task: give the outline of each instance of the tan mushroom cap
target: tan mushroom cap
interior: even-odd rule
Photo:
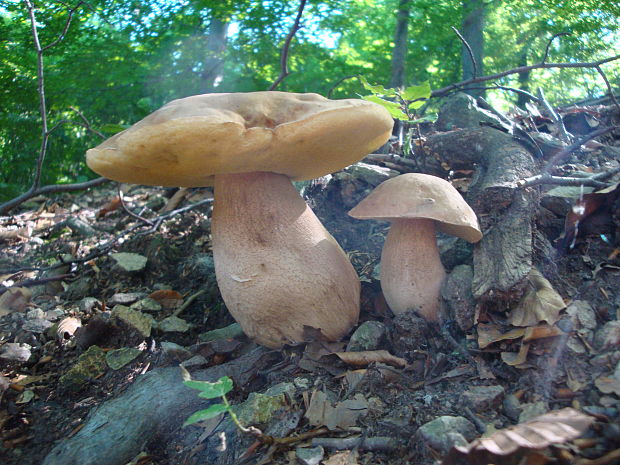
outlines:
[[[482,236],[475,213],[455,188],[448,182],[441,178],[431,175],[416,173],[408,173],[393,178],[382,183],[370,194],[348,213],[356,219],[372,219],[390,221],[401,219],[409,219],[422,218],[435,220],[437,229],[442,232],[464,239],[472,243],[478,242]]]
[[[317,94],[298,94],[272,91],[266,92],[210,94],[198,95],[172,101],[126,130],[114,136],[87,152],[87,164],[94,171],[113,180],[142,184],[191,187],[213,185],[213,175],[265,171],[284,174],[295,180],[311,179],[336,171],[357,161],[384,143],[390,137],[393,120],[387,111],[379,105],[363,100],[329,100]]]

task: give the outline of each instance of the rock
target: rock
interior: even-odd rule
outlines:
[[[108,302],[109,305],[119,305],[117,304],[126,305],[130,305],[136,302],[145,296],[145,293],[134,292],[132,293],[117,293],[112,296]]]
[[[470,263],[473,255],[473,245],[466,241],[466,240],[455,237],[440,234],[438,237],[437,243],[440,255],[440,259],[446,270],[451,270],[459,265]]]
[[[90,277],[81,277],[75,281],[71,282],[67,287],[65,291],[65,298],[69,300],[76,301],[82,299],[87,296],[91,293],[94,286],[93,281]]]
[[[620,321],[614,320],[606,323],[596,334],[594,340],[594,344],[597,349],[602,350],[606,350],[616,348],[620,345]]]
[[[201,342],[208,342],[220,339],[227,339],[239,337],[244,334],[239,324],[235,323],[225,327],[203,333],[198,336],[198,340]]]
[[[31,349],[33,348],[29,344],[11,343],[7,343],[2,346],[0,354],[0,359],[10,361],[23,362],[27,362],[30,358],[32,354]]]
[[[472,328],[474,324],[476,302],[472,292],[473,270],[471,266],[465,265],[457,265],[447,277],[441,289],[441,294],[447,303],[450,314],[462,331],[467,331]]]
[[[78,217],[74,216],[70,216],[64,223],[71,231],[79,236],[86,237],[91,237],[97,234],[96,230],[87,223]]]
[[[78,305],[80,312],[87,313],[91,313],[94,309],[95,307],[100,305],[100,301],[97,299],[93,297],[84,297],[84,298],[80,300]]]
[[[27,320],[23,323],[22,328],[23,330],[28,331],[39,334],[43,333],[53,325],[49,320],[42,318],[36,318],[31,320]]]
[[[116,261],[117,268],[121,269],[123,271],[130,273],[138,272],[143,270],[146,266],[147,261],[147,257],[134,253],[118,252],[120,253],[116,253],[110,254],[110,257]]]
[[[318,465],[324,457],[324,449],[320,446],[315,447],[297,447],[295,453],[297,459],[300,464],[305,465]]]
[[[197,368],[201,367],[205,367],[208,363],[208,360],[204,357],[200,355],[196,355],[182,362],[180,365],[187,369]]]
[[[184,320],[175,316],[171,316],[166,318],[159,322],[157,326],[160,331],[165,332],[186,332],[190,329],[190,325]]]
[[[109,367],[113,369],[113,370],[117,370],[123,367],[135,359],[142,354],[141,350],[133,348],[126,347],[115,350],[110,351],[106,353],[106,361]]]
[[[521,404],[522,409],[519,418],[518,422],[523,423],[541,415],[548,413],[549,409],[547,404],[541,401],[539,402]]]
[[[123,305],[116,305],[113,309],[111,315],[112,319],[118,322],[123,326],[124,326],[131,331],[136,333],[143,338],[149,337],[151,333],[152,321],[149,317],[143,314]]]
[[[521,404],[518,398],[515,395],[511,394],[505,397],[503,403],[503,413],[509,418],[515,422],[517,422],[519,418],[521,411]]]
[[[286,406],[288,402],[287,395],[292,398],[295,392],[295,386],[291,383],[280,383],[270,388],[264,393],[250,393],[246,401],[237,406],[232,406],[241,423],[245,426],[266,424],[270,421],[277,410]]]
[[[463,404],[470,407],[473,411],[482,413],[488,410],[496,411],[502,401],[504,394],[504,387],[497,385],[495,386],[474,386],[463,392],[461,400]]]
[[[348,351],[366,351],[375,350],[379,348],[386,334],[387,329],[383,323],[376,321],[366,321],[359,326],[352,335],[346,349]]]
[[[445,455],[454,446],[464,446],[477,437],[478,434],[474,425],[470,421],[463,417],[445,416],[441,416],[421,426],[416,433],[415,437],[418,442],[437,451],[441,455]]]
[[[186,360],[192,357],[192,352],[180,345],[172,342],[166,341],[162,341],[161,346],[163,352],[166,356],[172,359],[176,359],[177,361],[181,361]]]
[[[36,308],[38,309],[33,309],[26,312],[26,318],[30,320],[33,319],[38,319],[45,318],[45,313],[43,310]]]
[[[130,305],[130,308],[142,312],[144,311],[149,312],[158,312],[162,310],[162,305],[158,302],[151,298],[147,297],[140,300]]]
[[[83,386],[91,380],[95,379],[104,373],[107,368],[105,352],[99,346],[91,346],[88,350],[79,356],[76,363],[63,375],[59,378],[59,383],[61,387],[69,391],[74,392],[81,390]]]
[[[452,96],[441,106],[436,123],[436,126],[439,131],[450,131],[456,128],[479,128],[481,122],[488,123],[495,126],[502,125],[501,118],[492,113],[479,107],[474,98],[464,93],[457,93]]]
[[[358,180],[363,181],[369,185],[374,187],[391,178],[396,176],[401,173],[389,168],[362,162],[358,162],[345,168],[338,172],[334,173],[333,178],[336,180],[343,180],[347,181],[352,180]]]
[[[50,310],[46,312],[45,313],[44,318],[50,321],[56,321],[64,317],[65,313],[65,311],[59,308],[57,309]]]

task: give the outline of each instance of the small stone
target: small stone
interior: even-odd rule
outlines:
[[[138,311],[154,312],[158,312],[162,310],[162,305],[158,302],[151,298],[147,297],[136,302],[129,307]]]
[[[100,301],[97,299],[93,297],[85,297],[79,301],[78,307],[80,311],[81,312],[88,313],[92,312],[95,307],[99,305],[100,305]]]
[[[151,333],[152,321],[149,317],[143,314],[123,305],[117,305],[112,309],[111,317],[123,323],[132,329],[138,332],[143,338],[149,337]]]
[[[104,373],[107,367],[105,353],[99,346],[91,346],[87,351],[80,355],[77,361],[65,374],[60,377],[59,382],[62,387],[70,391],[75,392],[79,391],[83,386],[91,380],[95,379]]]
[[[73,282],[69,283],[65,291],[65,295],[66,299],[70,300],[75,301],[82,299],[86,296],[92,291],[93,287],[93,280],[88,277],[82,277]]]
[[[113,369],[113,370],[117,370],[125,366],[136,358],[143,353],[138,349],[125,347],[115,350],[110,351],[106,353],[106,361],[109,367]]]
[[[295,453],[297,460],[303,465],[318,465],[324,457],[324,449],[320,446],[315,447],[297,447]]]
[[[420,440],[420,443],[428,446],[437,451],[442,455],[447,454],[450,449],[454,446],[464,446],[477,437],[478,434],[474,425],[470,421],[463,417],[445,416],[441,416],[421,426],[416,433],[416,437]]]
[[[192,356],[192,352],[180,345],[172,342],[166,341],[161,342],[161,347],[165,355],[171,358],[181,361],[189,359]]]
[[[126,272],[132,273],[142,271],[146,266],[147,261],[147,257],[134,253],[118,252],[120,253],[116,253],[110,254],[110,257],[116,261],[117,267]]]
[[[220,339],[229,339],[241,336],[244,334],[239,324],[237,322],[226,327],[206,332],[199,335],[198,338],[200,342],[208,342]]]
[[[196,355],[182,362],[181,365],[182,366],[187,369],[193,368],[197,368],[206,366],[208,364],[208,360],[204,357],[200,355]]]
[[[28,344],[22,343],[7,343],[2,346],[0,354],[0,359],[11,361],[26,362],[30,359],[32,346]]]
[[[501,386],[474,386],[462,393],[462,402],[476,412],[483,412],[487,410],[495,411],[500,404],[501,404],[504,393],[504,388]]]
[[[523,404],[521,405],[522,409],[521,413],[520,413],[518,422],[523,423],[533,419],[534,418],[542,415],[548,413],[549,409],[546,403],[541,401],[542,402],[538,402]]]
[[[505,397],[503,403],[503,411],[506,416],[512,420],[516,422],[518,421],[521,410],[521,404],[518,398],[515,395],[511,394]]]
[[[184,320],[175,316],[171,316],[164,319],[158,323],[158,329],[163,332],[186,332],[190,329],[190,325]]]
[[[49,320],[42,318],[35,318],[37,319],[27,320],[23,323],[22,328],[23,330],[28,331],[39,334],[43,333],[53,325]]]
[[[117,293],[112,296],[108,302],[109,305],[119,305],[117,304],[126,305],[130,305],[136,302],[140,299],[146,295],[143,293],[134,292],[132,293]]]
[[[40,319],[45,318],[45,313],[43,310],[39,309],[31,309],[33,310],[29,310],[26,314],[26,318],[31,320],[32,319]]]
[[[348,351],[366,351],[375,350],[379,348],[386,334],[386,327],[383,323],[376,321],[366,321],[359,326],[352,335],[346,349]]]
[[[65,315],[65,311],[61,309],[54,309],[46,312],[45,313],[44,318],[50,321],[56,321],[64,317]]]

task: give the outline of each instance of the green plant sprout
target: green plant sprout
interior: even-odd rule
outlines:
[[[436,115],[428,115],[421,118],[417,118],[416,111],[424,105],[431,95],[430,83],[426,81],[419,85],[410,86],[403,89],[395,88],[386,88],[381,85],[372,85],[362,76],[357,76],[364,88],[373,94],[364,96],[360,98],[379,104],[388,110],[393,118],[405,122],[408,126],[404,144],[404,154],[412,153],[412,136],[413,132],[412,125],[427,121],[432,122],[436,120]]]
[[[205,399],[214,399],[220,397],[223,403],[214,404],[206,409],[200,410],[190,415],[184,423],[183,427],[202,421],[210,419],[227,412],[236,426],[239,430],[245,433],[255,433],[254,428],[247,428],[242,425],[233,410],[226,396],[227,393],[233,389],[233,382],[231,378],[227,376],[223,376],[217,382],[200,381],[188,379],[183,382],[185,386],[200,391],[198,396]]]

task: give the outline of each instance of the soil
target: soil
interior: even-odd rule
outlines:
[[[270,353],[270,366],[260,368],[246,385],[237,385],[228,397],[232,404],[240,404],[253,392],[262,392],[278,383],[293,382],[297,388],[280,414],[257,427],[268,430],[279,418],[297,415],[297,423],[284,432],[287,437],[319,429],[303,416],[315,391],[326,392],[332,405],[352,399],[364,399],[367,414],[357,417],[353,425],[326,433],[337,438],[359,435],[392,440],[387,450],[350,446],[345,453],[325,448],[323,463],[397,464],[430,463],[446,456],[446,450],[421,433],[422,426],[441,416],[465,417],[473,426],[477,436],[515,425],[536,415],[568,407],[590,414],[595,422],[576,443],[569,438],[554,447],[542,448],[547,460],[565,464],[607,456],[620,448],[618,391],[601,391],[597,379],[619,377],[620,339],[609,332],[620,310],[619,196],[610,197],[602,210],[607,222],[583,221],[572,248],[563,242],[564,218],[536,204],[533,262],[569,308],[576,303],[591,306],[595,324],[579,326],[579,314],[562,309],[556,321],[532,325],[550,331],[525,343],[522,335],[481,346],[479,328],[491,326],[503,334],[515,329],[509,323],[504,304],[477,306],[476,324],[464,331],[449,313],[441,325],[429,325],[413,313],[394,317],[386,306],[375,271],[388,224],[350,219],[345,213],[373,187],[358,179],[336,178],[305,187],[306,198],[349,255],[362,280],[362,304],[360,322],[379,321],[385,325],[386,335],[375,342],[371,350],[385,350],[407,362],[402,367],[383,359],[356,368],[329,354],[313,359],[310,347],[292,347]],[[191,190],[184,205],[208,199],[199,207],[175,215],[153,228],[115,203],[116,187],[110,184],[92,191],[37,200],[13,216],[1,218],[3,229],[30,228],[30,233],[3,240],[0,256],[2,282],[17,282],[68,273],[72,276],[33,287],[33,296],[23,307],[0,317],[0,350],[8,343],[28,343],[33,354],[27,361],[1,360],[0,373],[11,385],[1,393],[0,416],[3,464],[40,464],[55,445],[79,433],[90,410],[129,391],[137,378],[156,368],[179,365],[177,361],[162,349],[161,341],[175,342],[196,354],[206,354],[200,369],[223,365],[257,348],[245,337],[206,349],[198,335],[233,323],[219,295],[212,270],[202,260],[210,255],[208,189]],[[95,320],[112,309],[115,296],[124,292],[147,296],[160,289],[178,292],[185,301],[198,294],[178,316],[190,324],[186,332],[155,331],[148,337],[137,337],[134,331],[117,324],[97,331]],[[144,445],[139,463],[168,464],[206,463],[205,446],[211,439],[207,431],[197,426],[154,434]],[[107,368],[76,387],[68,388],[60,381],[93,340],[106,351],[123,347],[138,347],[142,355],[118,370]],[[296,446],[310,447],[310,438],[290,446],[253,445],[255,439],[239,434],[229,439],[231,458],[216,463],[231,463],[248,450],[248,463],[296,463]],[[123,194],[129,209],[146,219],[167,203],[169,193],[156,188],[132,187]],[[81,342],[74,336],[58,337],[56,327],[34,332],[27,323],[44,315],[54,323],[68,316],[76,317],[91,334]],[[148,258],[146,269],[131,273],[119,270],[109,251],[137,253]],[[456,259],[450,240],[443,238],[444,261],[449,272],[459,265],[471,264],[471,245]],[[99,255],[59,270],[39,271],[67,254],[76,259],[91,253]],[[154,314],[155,321],[173,315],[178,306],[170,304]],[[92,236],[66,221],[76,217],[92,228]],[[499,396],[482,395],[474,387],[498,387]],[[571,160],[588,169],[590,153],[584,153]],[[528,351],[521,363],[509,362],[526,344]],[[597,152],[596,165],[618,163]],[[106,249],[101,246],[114,237],[118,239]],[[521,446],[519,459],[531,452]],[[502,463],[511,463],[515,456],[508,454]],[[47,312],[59,310],[55,321]],[[177,426],[184,418],[170,419]]]

